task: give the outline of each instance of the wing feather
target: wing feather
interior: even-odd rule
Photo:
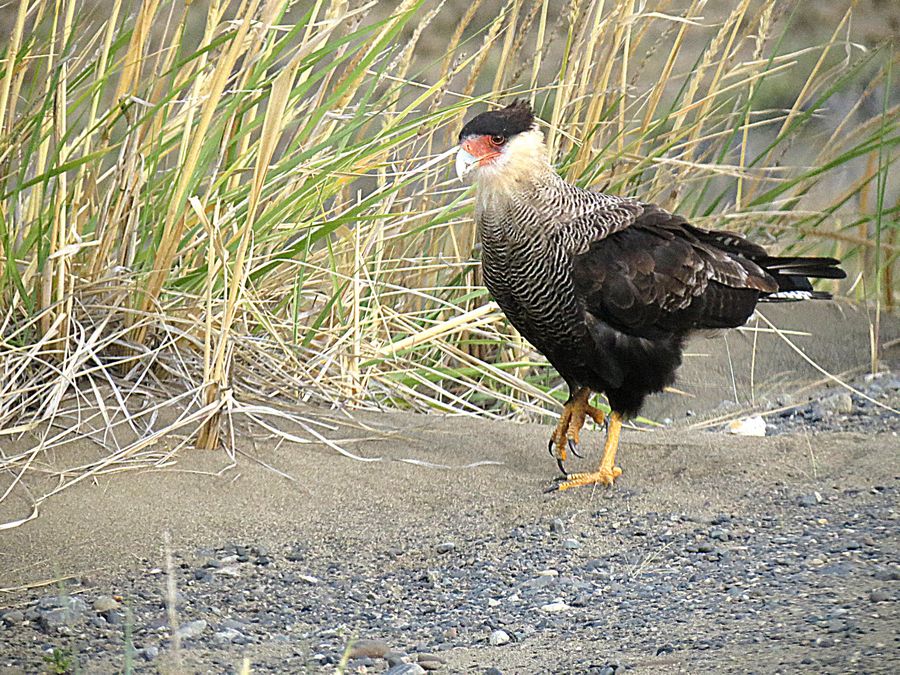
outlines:
[[[744,254],[752,255],[765,254],[764,250],[733,233],[712,233],[689,225],[683,218],[651,205],[643,205],[644,209],[629,225],[591,243],[586,251],[573,258],[573,276],[576,292],[588,312],[620,331],[636,336],[652,338],[685,333],[695,329],[723,328],[741,325],[751,314],[761,294],[777,291],[777,282]]]

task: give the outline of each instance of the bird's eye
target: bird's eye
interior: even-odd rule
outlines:
[[[491,135],[490,140],[491,144],[495,146],[502,146],[506,142],[506,138],[501,135]]]

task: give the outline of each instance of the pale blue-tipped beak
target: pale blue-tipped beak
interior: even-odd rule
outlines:
[[[463,180],[473,167],[477,165],[477,158],[464,149],[460,148],[457,153],[455,166],[457,175],[460,180]]]

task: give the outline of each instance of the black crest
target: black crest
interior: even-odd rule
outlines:
[[[480,114],[468,121],[460,133],[459,139],[472,135],[482,135],[501,136],[507,139],[519,133],[526,131],[532,127],[535,117],[530,105],[524,100],[518,99],[506,107],[501,109]]]

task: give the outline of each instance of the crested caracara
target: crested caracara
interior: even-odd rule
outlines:
[[[562,469],[568,451],[576,452],[581,428],[587,417],[608,426],[603,456],[597,471],[565,475],[557,489],[593,484],[611,484],[622,473],[615,461],[622,421],[638,413],[646,396],[672,384],[686,338],[698,330],[737,327],[745,323],[759,302],[828,298],[829,294],[813,290],[808,277],[838,279],[846,276],[834,258],[771,257],[763,248],[732,232],[705,230],[690,224],[685,218],[640,200],[585,190],[568,183],[555,172],[548,159],[543,137],[529,104],[517,101],[506,108],[478,115],[466,123],[460,134],[456,166],[458,175],[476,183],[475,216],[480,231],[484,283],[515,328],[546,357],[565,380],[571,393],[548,446]],[[588,401],[593,391],[605,394],[611,411],[608,417]]]

